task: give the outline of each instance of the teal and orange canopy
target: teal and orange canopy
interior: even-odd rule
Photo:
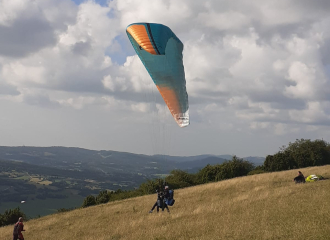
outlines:
[[[135,23],[129,25],[126,30],[128,36],[137,54],[146,68],[158,89],[169,109],[173,117],[180,127],[184,127],[189,125],[189,110],[188,95],[186,89],[186,85],[182,54],[183,48],[183,44],[171,30],[170,28],[161,24],[149,23]]]

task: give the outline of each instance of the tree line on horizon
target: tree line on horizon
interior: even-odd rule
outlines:
[[[208,165],[201,169],[195,174],[186,172],[181,170],[172,170],[170,174],[165,178],[165,182],[173,189],[183,188],[211,182],[215,182],[232,178],[269,172],[280,171],[302,168],[313,166],[320,166],[330,164],[330,144],[324,140],[296,139],[293,143],[289,142],[288,146],[282,146],[278,152],[273,155],[268,155],[265,160],[263,165],[255,167],[254,164],[246,160],[233,156],[232,160],[227,161],[221,164],[212,165]],[[97,196],[90,195],[85,198],[81,207],[86,207],[118,200],[155,193],[164,181],[163,179],[149,179],[138,188],[134,190],[123,191],[119,189],[115,191],[102,190]]]
[[[330,164],[330,144],[323,140],[316,140],[312,141],[309,139],[298,139],[293,143],[289,142],[288,146],[281,146],[280,151],[273,155],[268,155],[265,160],[263,166],[263,170],[268,172],[279,171],[294,169],[303,168],[313,166],[320,166]]]
[[[87,207],[108,202],[146,195],[154,193],[163,186],[164,182],[172,189],[177,189],[213,182],[215,182],[242,176],[251,175],[269,172],[280,171],[316,166],[320,166],[330,164],[330,144],[323,140],[298,139],[294,142],[287,145],[289,146],[282,146],[278,152],[273,155],[268,155],[265,160],[263,165],[255,167],[254,164],[246,160],[233,156],[232,160],[227,161],[221,164],[212,165],[208,165],[201,169],[196,173],[189,173],[178,169],[172,170],[170,174],[164,179],[149,179],[134,190],[123,190],[119,189],[115,191],[101,190],[97,196],[90,195],[85,198],[81,207]],[[0,227],[6,225],[15,223],[19,214],[26,216],[18,209],[6,210],[5,214],[0,215]],[[74,210],[62,208],[56,212],[64,212]]]

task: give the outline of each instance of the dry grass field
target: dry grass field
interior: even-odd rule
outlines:
[[[199,239],[203,240],[222,239],[242,239],[246,240],[269,239],[305,239],[330,239],[330,179],[311,183],[299,184],[294,184],[293,179],[297,175],[297,170],[263,174],[244,177],[177,190],[174,195],[176,202],[174,206],[170,208],[171,213],[164,212],[148,214],[148,212],[156,199],[156,194],[106,204],[59,214],[52,215],[29,221],[25,223],[26,231],[24,235],[26,240],[42,240],[46,239],[63,240],[69,239],[90,240],[117,240],[127,239],[131,240],[144,239],[160,240],[167,239]],[[330,166],[324,166],[301,169],[304,175],[317,174],[330,178]],[[0,228],[0,240],[12,239],[12,226]]]

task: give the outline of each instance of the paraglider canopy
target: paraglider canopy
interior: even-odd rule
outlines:
[[[175,120],[180,127],[184,127],[189,125],[189,110],[188,95],[186,89],[186,83],[184,70],[182,53],[183,49],[183,44],[170,28],[161,24],[151,23],[133,23],[128,26],[126,30],[128,36],[137,54],[141,60],[162,96],[172,115]]]

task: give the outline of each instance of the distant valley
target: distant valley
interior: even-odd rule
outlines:
[[[60,208],[70,208],[80,206],[84,197],[90,194],[96,194],[102,189],[115,190],[119,189],[128,190],[137,187],[143,182],[149,179],[166,176],[172,169],[179,169],[190,172],[195,172],[209,164],[220,164],[227,160],[231,159],[231,155],[222,155],[218,156],[208,155],[204,155],[185,157],[158,155],[153,156],[113,151],[100,151],[66,147],[6,147],[2,146],[0,149],[0,212],[18,205],[32,217],[39,215],[45,215],[53,212]],[[258,165],[263,163],[264,158],[256,157],[248,157],[243,158]],[[24,200],[24,204],[19,203]]]

